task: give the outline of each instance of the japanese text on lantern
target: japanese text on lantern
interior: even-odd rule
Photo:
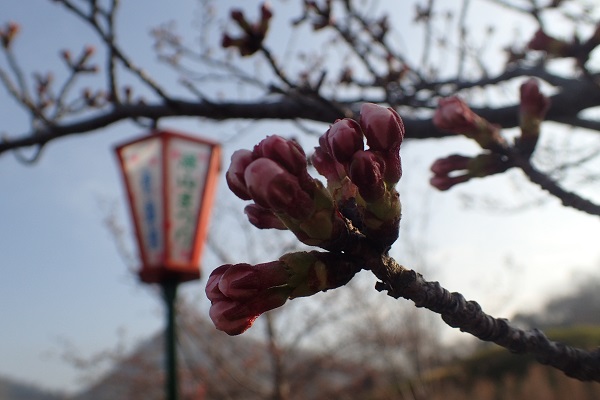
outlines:
[[[196,229],[202,194],[210,149],[201,144],[194,145],[173,141],[170,154],[171,176],[169,188],[171,201],[169,209],[171,225],[170,240],[173,259],[180,262],[188,262],[192,256],[191,252],[195,241]]]
[[[146,242],[150,250],[157,250],[160,246],[160,235],[157,223],[157,206],[152,197],[153,191],[152,189],[153,185],[152,173],[147,168],[142,171],[140,184],[142,193],[142,197],[144,204],[143,209],[144,225],[146,229],[145,233],[146,237]]]
[[[162,228],[164,223],[163,207],[161,201],[162,186],[163,186],[161,170],[162,158],[160,148],[161,143],[157,137],[137,142],[122,148],[121,153],[127,177],[135,220],[145,265],[149,267],[157,267],[161,265],[164,255],[164,248]]]

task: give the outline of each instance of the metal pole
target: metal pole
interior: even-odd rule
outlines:
[[[176,326],[175,315],[176,313],[175,304],[177,293],[178,282],[174,280],[169,280],[162,283],[163,295],[166,307],[166,313],[165,350],[165,362],[166,378],[165,382],[166,400],[177,400],[178,396],[177,356],[176,351]]]

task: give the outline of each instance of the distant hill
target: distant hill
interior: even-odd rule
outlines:
[[[63,400],[67,398],[61,394],[52,393],[36,387],[33,385],[15,381],[15,380],[3,377],[0,377],[0,400]]]

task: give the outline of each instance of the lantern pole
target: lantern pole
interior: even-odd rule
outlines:
[[[161,285],[166,309],[165,347],[165,368],[167,375],[165,381],[166,400],[178,400],[178,395],[177,355],[176,346],[177,337],[176,332],[176,301],[178,284],[179,282],[173,279],[162,281]]]

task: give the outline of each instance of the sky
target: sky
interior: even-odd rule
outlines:
[[[163,306],[155,288],[140,284],[116,249],[115,240],[102,221],[112,209],[125,230],[126,247],[133,249],[133,236],[113,147],[144,133],[144,129],[131,123],[121,123],[88,135],[78,135],[51,142],[35,165],[23,165],[11,153],[0,154],[0,322],[0,375],[37,384],[48,389],[73,391],[82,388],[81,374],[60,357],[67,350],[86,356],[115,346],[124,331],[126,343],[132,344],[157,332],[163,327]],[[530,187],[518,171],[469,183],[447,193],[436,192],[427,185],[431,161],[456,151],[476,152],[475,146],[463,139],[438,140],[405,143],[402,150],[404,174],[399,187],[403,204],[403,233],[426,254],[425,277],[479,302],[488,312],[501,316],[533,309],[553,293],[567,291],[570,283],[595,270],[599,259],[597,219],[566,208],[553,199],[522,211],[491,211],[482,207],[464,207],[464,196],[487,196],[506,204],[519,204],[544,197],[538,189]],[[66,47],[74,52],[95,40],[84,26],[49,1],[38,1],[33,8],[18,0],[0,1],[0,24],[18,20],[23,30],[16,43],[21,64],[39,70],[61,70],[57,52]],[[143,2],[124,1],[118,22],[125,49],[159,80],[176,83],[167,68],[157,64],[148,33],[152,27],[171,20],[177,21],[181,31],[196,35],[192,27],[199,9],[195,0],[168,2],[154,0]],[[216,140],[239,137],[224,143],[224,167],[231,153],[239,147],[248,148],[267,134],[291,134],[299,129],[289,124],[269,122],[214,123],[197,119],[168,120],[162,125]],[[0,89],[0,132],[16,135],[27,132],[27,118]],[[410,266],[423,254],[408,251],[409,245],[401,240],[391,251],[400,263]],[[221,178],[217,196],[218,206],[241,211],[244,205],[229,194]],[[206,307],[202,281],[187,283],[182,294],[198,301],[200,307]],[[218,265],[218,258],[207,249],[203,261],[204,277]],[[413,11],[399,9],[397,22],[415,30],[409,21]],[[419,54],[412,40],[404,39],[407,53]],[[301,139],[308,148],[314,146],[314,138]],[[223,10],[236,2],[228,1],[219,3]],[[476,9],[474,20],[481,21],[484,15]],[[219,219],[213,218],[216,232]],[[497,20],[504,15],[498,9]],[[579,133],[585,139],[589,134]]]

